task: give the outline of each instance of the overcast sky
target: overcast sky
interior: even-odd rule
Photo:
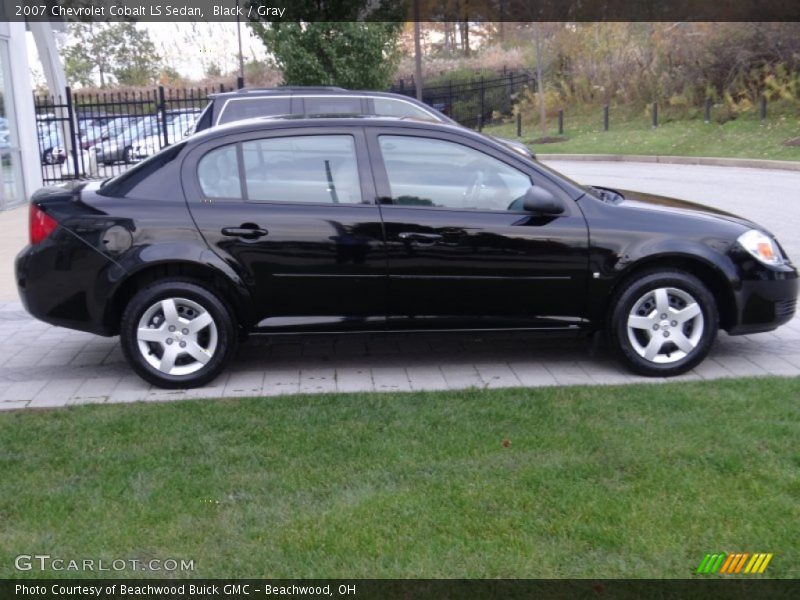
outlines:
[[[223,72],[238,70],[237,54],[238,50],[236,23],[211,22],[213,23],[197,22],[195,23],[139,23],[138,27],[148,30],[158,52],[164,58],[164,62],[177,70],[183,76],[194,79],[202,78],[207,66],[215,62],[219,65]],[[260,59],[265,58],[266,52],[263,44],[259,39],[252,36],[250,28],[241,24],[243,52],[246,61],[254,57]],[[32,36],[28,34],[28,48],[29,60],[36,84],[45,83]]]

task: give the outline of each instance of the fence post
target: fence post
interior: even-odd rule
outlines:
[[[224,93],[225,91],[224,83],[220,83],[219,86],[219,91],[220,93]]]
[[[559,109],[558,114],[558,134],[562,136],[564,132],[563,121],[564,112],[563,109]]]
[[[710,123],[711,117],[712,100],[709,96],[705,101],[705,108],[704,121],[706,124]]]
[[[242,76],[238,76],[237,79],[237,89],[243,89],[244,87],[244,77]]]
[[[158,88],[158,110],[161,123],[163,142],[164,147],[169,145],[167,126],[166,106],[164,88],[162,84]]]
[[[759,111],[759,116],[761,121],[764,121],[766,119],[767,111],[767,99],[765,94],[761,94],[760,98]]]
[[[484,77],[482,74],[480,82],[481,83],[480,94],[480,103],[481,125],[482,130],[483,115],[485,114],[485,88]]]
[[[519,111],[516,116],[517,137],[521,137],[522,135],[522,125],[521,114]]]
[[[480,133],[482,131],[483,123],[483,117],[480,113],[477,117],[477,128]]]
[[[80,179],[80,166],[78,162],[78,142],[75,129],[75,118],[72,95],[70,86],[65,86],[65,93],[67,114],[69,121],[70,151],[72,156],[74,174],[76,179]]]
[[[454,118],[453,113],[453,84],[452,79],[448,79],[448,110],[447,114],[450,118]]]
[[[511,96],[514,92],[514,77],[513,72],[509,72],[508,74],[509,88],[509,96]]]
[[[604,131],[608,131],[609,129],[609,106],[610,105],[606,104],[603,109],[603,123]]]
[[[652,107],[652,127],[657,129],[658,125],[658,104],[657,102],[653,102]]]

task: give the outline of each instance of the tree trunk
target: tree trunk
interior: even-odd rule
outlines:
[[[543,44],[541,28],[541,23],[536,22],[534,25],[535,47],[536,53],[536,79],[537,93],[539,101],[540,123],[541,134],[544,138],[547,134],[546,107],[544,91],[543,68]]]
[[[422,101],[422,83],[421,48],[421,43],[420,38],[421,34],[420,29],[420,9],[419,4],[420,0],[414,0],[414,37],[415,59],[415,73],[416,95],[417,100]]]

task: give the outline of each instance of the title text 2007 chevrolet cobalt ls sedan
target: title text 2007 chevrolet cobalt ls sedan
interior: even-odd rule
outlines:
[[[32,197],[29,244],[16,259],[17,283],[27,310],[46,322],[105,335],[120,334],[123,351],[133,367],[144,379],[164,387],[198,386],[216,377],[233,355],[241,332],[509,329],[588,332],[604,330],[613,349],[630,368],[641,374],[668,376],[689,370],[706,356],[719,328],[735,334],[772,330],[793,317],[797,292],[797,273],[772,235],[745,219],[676,200],[583,187],[481,135],[454,126],[372,118],[250,120],[208,130],[175,145],[108,182],[46,188]]]

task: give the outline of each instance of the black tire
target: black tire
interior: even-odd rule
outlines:
[[[707,356],[718,332],[719,313],[714,296],[696,276],[678,270],[644,272],[624,283],[611,301],[607,337],[611,347],[624,364],[634,372],[642,375],[666,377],[682,374],[694,368]]]
[[[130,145],[124,149],[123,154],[123,160],[125,164],[131,164],[134,162],[133,149]]]
[[[47,149],[43,154],[42,159],[42,163],[45,165],[53,165],[54,163],[54,155],[52,149]]]
[[[213,380],[223,371],[235,353],[238,341],[237,328],[231,311],[217,294],[193,281],[174,279],[153,284],[136,293],[123,312],[120,333],[121,344],[124,355],[135,372],[145,380],[157,386],[170,389],[200,387]],[[139,339],[140,323],[144,318],[155,335],[170,336],[167,340],[155,342]],[[210,315],[211,323],[197,332],[188,333],[192,319],[204,315],[204,311]],[[167,333],[169,323],[179,321],[167,318],[166,311],[161,309],[164,301],[176,310],[174,317],[181,319],[178,332],[170,325],[175,333]],[[179,356],[172,359],[173,366],[170,370],[178,373],[163,372],[156,363],[163,360],[168,350]],[[203,360],[209,360],[203,363],[189,354],[190,350],[197,352],[198,348],[204,351]],[[195,368],[193,372],[179,372]],[[183,350],[189,343],[191,347]]]

